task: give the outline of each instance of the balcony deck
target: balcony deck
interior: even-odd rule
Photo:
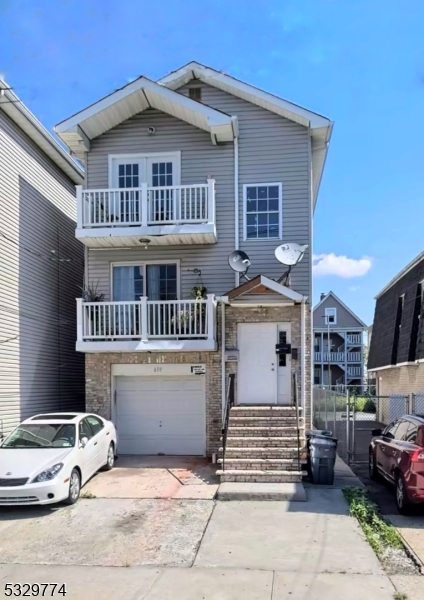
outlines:
[[[149,245],[209,244],[216,243],[215,180],[208,180],[207,184],[184,185],[160,187],[153,187],[143,183],[140,188],[122,189],[87,189],[77,186],[77,222],[76,237],[87,246],[96,248],[141,246],[147,238]]]
[[[120,302],[85,302],[81,299],[77,299],[77,337],[76,350],[83,352],[190,351],[216,351],[215,327],[216,319],[216,303],[213,295],[208,295],[206,300],[149,301],[145,296],[138,301]]]

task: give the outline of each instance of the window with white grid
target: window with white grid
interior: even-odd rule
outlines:
[[[282,235],[282,183],[273,183],[271,184],[248,184],[243,186],[244,222],[244,240],[263,239],[281,239]]]

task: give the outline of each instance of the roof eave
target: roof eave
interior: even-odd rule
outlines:
[[[63,172],[76,184],[82,184],[84,177],[83,170],[41,123],[19,98],[10,88],[4,80],[0,79],[0,87],[3,91],[3,95],[0,98],[0,104],[1,108],[5,113],[54,163]]]
[[[424,259],[424,251],[420,253],[411,261],[393,278],[389,282],[377,295],[375,295],[374,299],[377,300],[387,291],[394,285],[405,275]]]

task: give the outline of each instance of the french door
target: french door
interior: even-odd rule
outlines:
[[[160,331],[165,330],[169,320],[175,317],[174,313],[175,309],[174,305],[169,306],[159,301],[177,300],[178,294],[177,267],[176,263],[160,264],[122,265],[114,265],[112,276],[112,291],[113,301],[119,303],[115,309],[115,317],[119,324],[118,328],[121,335],[136,337],[140,331],[141,318],[140,305],[124,304],[128,302],[139,301],[141,296],[146,296],[156,303],[148,305],[148,321],[150,330]]]
[[[114,218],[122,224],[129,225],[141,224],[141,183],[147,183],[149,187],[148,198],[148,222],[152,223],[171,222],[175,221],[176,207],[176,191],[171,189],[162,189],[180,184],[180,159],[179,154],[159,154],[146,156],[138,155],[116,156],[112,157],[112,163],[110,187],[123,191],[114,194]]]

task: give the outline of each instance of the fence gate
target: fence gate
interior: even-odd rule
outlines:
[[[313,388],[313,419],[314,427],[318,429],[329,429],[338,440],[338,453],[348,464],[368,462],[368,451],[373,428],[384,428],[395,419],[406,413],[414,412],[414,398],[405,395],[377,396],[361,396],[356,394],[357,390],[348,390],[342,391],[325,388]],[[421,399],[424,405],[424,394]]]

